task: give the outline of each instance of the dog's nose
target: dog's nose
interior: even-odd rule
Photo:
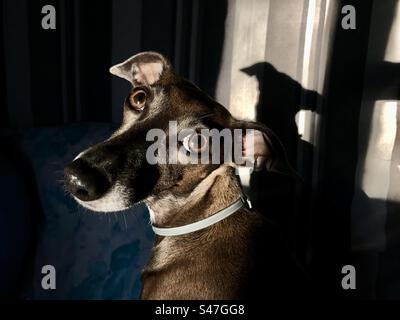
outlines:
[[[92,166],[84,160],[79,158],[64,168],[64,177],[65,189],[82,201],[92,201],[100,198],[107,192],[111,185],[111,184],[106,175],[97,168]]]

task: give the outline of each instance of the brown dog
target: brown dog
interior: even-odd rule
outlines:
[[[143,201],[149,209],[152,223],[157,234],[151,258],[142,275],[143,285],[141,299],[234,299],[258,296],[258,289],[273,296],[293,294],[298,287],[297,276],[298,272],[288,254],[282,247],[274,229],[258,214],[252,211],[243,200],[243,192],[235,169],[238,163],[223,161],[216,163],[188,163],[182,160],[209,149],[208,143],[198,132],[202,129],[228,130],[241,129],[255,129],[254,154],[259,157],[255,167],[284,172],[290,170],[282,145],[273,133],[262,124],[237,120],[223,107],[191,83],[175,74],[166,58],[156,52],[143,52],[109,69],[111,73],[132,82],[132,90],[125,100],[123,124],[109,139],[82,152],[65,170],[65,186],[82,206],[97,211],[116,211],[128,208]],[[171,137],[169,126],[170,121],[177,121],[177,134],[189,129],[195,132],[178,143],[175,162],[171,161],[171,154],[156,155],[167,161],[149,164],[147,153],[152,144],[149,140],[148,131],[157,127]],[[241,144],[246,145],[245,135]]]

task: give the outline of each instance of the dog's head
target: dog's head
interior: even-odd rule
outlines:
[[[211,159],[210,150],[210,141],[201,132],[206,129],[226,130],[231,133],[236,129],[254,129],[254,154],[259,157],[255,167],[265,167],[270,170],[285,172],[289,170],[284,150],[276,136],[266,127],[259,123],[237,120],[223,107],[204,93],[192,83],[175,74],[171,65],[166,58],[156,52],[145,52],[136,55],[110,69],[111,73],[127,80],[132,84],[132,89],[125,99],[123,110],[123,121],[119,129],[107,140],[91,147],[79,154],[65,169],[65,187],[81,205],[95,211],[116,211],[126,209],[138,202],[161,195],[186,198],[201,181],[220,166],[235,166],[234,161],[224,161],[222,151],[219,163],[214,161],[200,161],[205,157]],[[242,134],[239,143],[246,146],[246,135]],[[156,133],[165,133],[164,139],[155,139]],[[197,164],[189,159],[193,159],[193,155],[201,155]]]

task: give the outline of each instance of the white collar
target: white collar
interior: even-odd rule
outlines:
[[[157,227],[152,224],[152,228],[155,234],[162,236],[176,236],[191,233],[208,227],[215,224],[220,221],[228,217],[244,206],[251,209],[251,204],[249,200],[245,196],[241,196],[240,198],[227,207],[204,219],[196,222],[181,226],[177,227],[165,228]]]

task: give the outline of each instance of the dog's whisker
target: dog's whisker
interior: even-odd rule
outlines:
[[[125,224],[125,231],[128,231],[127,223],[126,219],[125,214],[126,213],[122,212],[122,216]]]

